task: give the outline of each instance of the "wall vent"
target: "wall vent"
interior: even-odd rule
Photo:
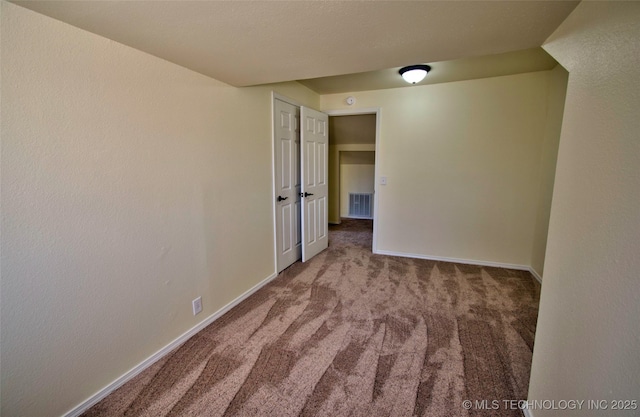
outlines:
[[[360,218],[366,218],[371,219],[373,210],[373,193],[349,193],[349,217]]]

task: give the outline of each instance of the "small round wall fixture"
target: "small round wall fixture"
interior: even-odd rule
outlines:
[[[404,67],[399,70],[400,75],[402,76],[405,81],[411,84],[415,84],[423,80],[431,69],[430,65],[418,64]]]
[[[348,98],[347,96],[346,102],[347,104],[351,106],[351,105],[355,104],[356,100],[353,96],[349,96]]]

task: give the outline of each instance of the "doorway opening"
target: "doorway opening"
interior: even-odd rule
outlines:
[[[329,118],[330,146],[329,161],[329,222],[333,225],[341,224],[348,220],[361,219],[369,220],[373,231],[370,248],[375,254],[376,250],[376,234],[378,218],[378,199],[376,194],[378,173],[378,155],[377,148],[379,133],[379,109],[375,108],[362,109],[327,111]]]
[[[375,151],[339,151],[339,213],[341,221],[344,219],[373,219],[374,211],[375,161]]]

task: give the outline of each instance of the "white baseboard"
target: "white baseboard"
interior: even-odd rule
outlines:
[[[538,273],[533,267],[529,267],[529,271],[540,284],[542,284],[542,278],[540,274],[538,274]]]
[[[278,276],[277,272],[271,275],[264,279],[220,309],[178,337],[137,365],[120,377],[63,415],[63,417],[75,417],[79,416],[87,410],[143,371],[194,335],[222,316],[231,309]]]
[[[434,256],[418,254],[380,250],[378,250],[373,253],[392,256],[413,258],[440,261],[474,265],[495,267],[527,271],[531,271],[531,267],[524,265],[503,263],[488,261],[464,259],[460,258],[455,258]]]
[[[458,258],[454,258],[434,256],[418,254],[399,252],[380,250],[375,250],[374,253],[384,255],[404,257],[440,261],[474,265],[495,267],[527,271],[531,273],[534,278],[542,285],[542,278],[533,267],[525,265],[502,263],[489,261],[473,260]]]

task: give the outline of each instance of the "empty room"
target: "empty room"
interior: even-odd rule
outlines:
[[[639,416],[640,386],[640,257],[640,117],[640,1],[472,1],[0,1],[0,414],[4,416],[554,416]]]

